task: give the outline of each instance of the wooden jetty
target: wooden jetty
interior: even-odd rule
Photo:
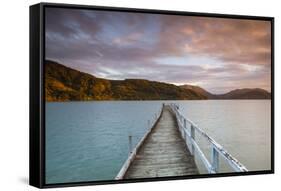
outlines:
[[[195,151],[210,174],[219,172],[219,156],[222,156],[235,171],[242,172],[247,170],[238,160],[233,157],[224,149],[203,131],[196,126],[193,122],[187,119],[181,114],[177,105],[173,104],[163,105],[161,111],[157,116],[152,126],[137,145],[131,152],[127,160],[119,172],[115,179],[129,179],[144,178],[161,177],[178,176],[195,175],[199,173],[194,157]],[[212,146],[211,152],[212,156],[211,162],[209,162],[195,140],[195,133],[199,133],[202,137],[206,138]]]

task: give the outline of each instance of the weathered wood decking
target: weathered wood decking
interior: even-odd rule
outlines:
[[[133,161],[130,165],[123,178],[125,179],[138,178],[162,177],[169,176],[176,176],[191,175],[198,174],[198,170],[194,161],[194,157],[190,153],[183,139],[182,139],[177,126],[176,118],[171,111],[168,106],[164,106],[162,114],[159,120],[156,125],[148,136],[144,141],[142,145],[138,151]]]

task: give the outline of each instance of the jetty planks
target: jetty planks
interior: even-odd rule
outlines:
[[[152,131],[144,141],[142,145],[136,154],[134,159],[130,165],[123,178],[125,179],[142,178],[163,177],[172,176],[176,176],[193,175],[199,173],[193,157],[190,152],[186,146],[184,141],[181,137],[180,133],[177,126],[176,118],[170,110],[168,106],[164,106],[162,115],[155,127]]]

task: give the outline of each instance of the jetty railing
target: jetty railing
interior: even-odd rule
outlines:
[[[163,110],[164,104],[162,104],[161,109],[155,114],[153,119],[148,121],[148,125],[150,126],[145,134],[142,138],[134,148],[134,149],[130,151],[129,156],[121,168],[119,172],[115,178],[115,180],[118,180],[123,179],[127,171],[131,164],[134,160],[138,151],[145,140],[152,131],[156,125],[162,114]]]
[[[179,110],[179,106],[175,104],[168,104],[168,105],[176,117],[180,133],[191,153],[193,155],[194,155],[196,151],[200,159],[203,163],[209,174],[210,173],[218,173],[219,171],[219,156],[223,156],[222,157],[233,170],[237,172],[244,172],[248,171],[247,168],[236,159],[232,156],[219,144],[202,130],[194,123],[190,120],[185,117],[184,116]],[[195,138],[196,133],[200,134],[200,135],[210,143],[211,147],[211,161],[208,160],[196,141]],[[188,123],[190,127],[188,130]]]

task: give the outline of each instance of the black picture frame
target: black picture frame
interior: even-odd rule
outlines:
[[[30,120],[29,159],[29,184],[39,188],[47,188],[73,186],[95,185],[104,184],[129,183],[153,181],[162,181],[184,179],[186,179],[220,177],[233,176],[250,175],[265,174],[270,174],[274,173],[274,17],[268,17],[242,15],[217,14],[211,13],[201,13],[177,11],[158,10],[146,9],[139,9],[115,7],[92,6],[84,5],[61,4],[47,3],[40,3],[35,5],[30,6],[30,88]],[[44,98],[45,94],[44,89],[44,71],[45,49],[45,8],[51,7],[77,9],[98,10],[143,13],[172,15],[195,16],[217,18],[230,18],[239,19],[258,20],[269,21],[271,24],[271,169],[262,171],[254,171],[239,173],[229,173],[207,174],[184,176],[170,177],[148,178],[128,180],[93,181],[87,182],[75,182],[52,184],[46,184],[45,181],[45,102]]]

